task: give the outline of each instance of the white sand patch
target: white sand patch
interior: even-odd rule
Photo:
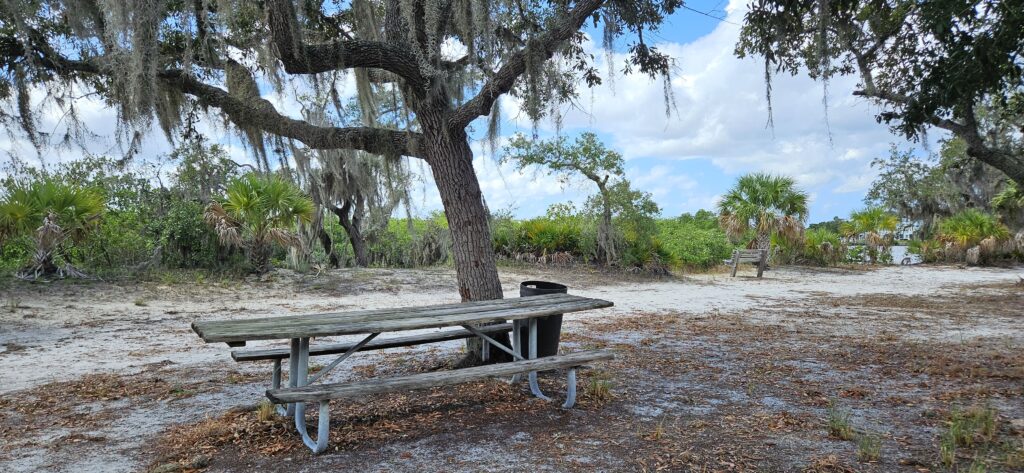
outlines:
[[[173,363],[186,366],[208,363],[231,363],[225,344],[206,345],[189,329],[192,321],[423,305],[454,302],[459,299],[452,286],[455,278],[450,270],[341,270],[317,277],[280,272],[273,282],[234,283],[229,285],[53,286],[40,291],[36,287],[11,296],[20,299],[20,308],[0,314],[0,369],[5,374],[0,393],[100,372],[135,373],[154,363]],[[1015,282],[1024,269],[1005,269],[910,266],[892,266],[869,271],[823,270],[784,268],[768,271],[763,279],[753,278],[749,269],[733,279],[727,275],[699,275],[664,281],[614,282],[606,275],[597,278],[542,269],[532,274],[521,268],[502,272],[506,295],[516,297],[518,281],[535,278],[553,280],[569,285],[571,293],[614,301],[616,307],[567,316],[566,330],[573,330],[572,320],[649,312],[678,312],[693,316],[751,311],[751,320],[778,321],[780,314],[766,314],[760,310],[766,303],[792,305],[814,296],[851,296],[867,294],[944,295],[963,285]],[[1020,328],[994,321],[977,320],[954,330],[950,337],[1008,335],[1019,336]]]

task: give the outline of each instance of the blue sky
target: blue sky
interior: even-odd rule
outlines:
[[[594,89],[582,89],[579,101],[585,109],[566,110],[561,131],[548,121],[537,125],[541,138],[559,133],[572,137],[583,131],[593,131],[610,147],[622,153],[626,160],[626,174],[636,188],[651,192],[667,217],[714,207],[717,198],[743,173],[759,171],[790,175],[811,195],[810,222],[827,220],[863,206],[863,195],[876,173],[870,166],[871,159],[886,156],[891,142],[903,148],[923,148],[891,134],[886,127],[875,122],[876,106],[851,95],[857,82],[855,77],[834,78],[829,85],[827,119],[822,85],[802,76],[783,76],[773,79],[774,130],[766,127],[768,116],[762,64],[758,59],[737,59],[733,53],[745,9],[744,1],[693,0],[686,6],[724,18],[724,22],[684,8],[668,19],[659,32],[645,34],[645,38],[676,60],[671,82],[676,110],[666,117],[662,82],[642,75],[619,76]],[[593,190],[582,181],[565,187],[535,169],[517,173],[510,165],[501,165],[480,141],[474,143],[477,173],[490,208],[512,210],[519,217],[541,216],[550,204],[569,200],[580,205]],[[101,137],[87,146],[95,154],[120,154],[115,135],[116,112],[94,98],[78,101],[79,115]],[[234,134],[214,120],[204,120],[200,127],[211,140],[224,144],[237,161],[251,161],[249,153]],[[502,140],[516,132],[531,133],[535,127],[521,115],[515,99],[502,98]],[[422,173],[413,203],[418,214],[440,209],[440,200],[427,171]],[[144,141],[140,155],[153,157],[170,152],[171,146],[159,131],[152,131]],[[29,144],[0,135],[0,148],[25,156],[35,155]],[[266,97],[284,113],[298,117],[298,105],[289,97],[276,96],[268,89]],[[49,109],[40,128],[60,135],[62,112]],[[49,162],[76,159],[82,151],[50,149],[43,158]],[[615,70],[621,70],[628,39],[620,39],[614,51]],[[598,43],[589,46],[603,75],[608,69]],[[945,135],[934,130],[929,136],[933,143]],[[592,38],[600,38],[600,31],[587,31]],[[487,126],[476,122],[474,129],[483,131]],[[414,159],[414,169],[425,169]]]

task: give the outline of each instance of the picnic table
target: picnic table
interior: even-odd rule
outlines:
[[[336,399],[353,399],[384,392],[405,391],[457,384],[492,377],[511,376],[514,384],[523,373],[528,373],[529,386],[533,396],[550,401],[541,391],[537,382],[537,371],[568,369],[566,398],[563,408],[574,406],[576,393],[576,368],[595,361],[610,359],[614,355],[608,350],[590,350],[541,358],[537,358],[537,318],[553,315],[609,307],[614,305],[608,301],[565,294],[547,295],[418,307],[217,321],[195,321],[191,328],[207,343],[224,343],[238,348],[253,340],[290,340],[289,348],[234,351],[231,356],[237,361],[273,360],[274,364],[271,387],[266,393],[271,402],[288,407],[276,409],[280,415],[294,416],[295,426],[307,447],[319,454],[327,448],[329,432],[329,401]],[[492,347],[510,354],[515,361],[459,369],[343,383],[313,384],[358,351],[413,345],[478,336],[483,341],[481,357],[486,361]],[[311,338],[363,334],[363,339],[356,343],[311,346]],[[316,440],[308,434],[305,419],[306,402],[318,404],[319,418]],[[341,353],[338,357],[314,375],[309,376],[309,357]],[[381,333],[396,333],[456,327],[463,329],[399,337],[376,339]],[[499,342],[490,335],[512,331],[512,347]],[[282,360],[289,359],[288,387],[281,387]],[[522,354],[520,332],[527,329],[527,355]]]

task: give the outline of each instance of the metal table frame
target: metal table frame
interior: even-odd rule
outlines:
[[[290,338],[289,376],[288,383],[289,388],[306,386],[324,378],[327,373],[342,363],[366,344],[378,336],[379,332],[370,334],[311,377],[308,372],[309,364],[310,337]],[[516,360],[533,359],[537,358],[537,317],[513,320],[512,347],[508,347],[470,325],[462,326],[483,340],[481,356],[485,362],[489,359],[491,346],[510,354]],[[288,403],[286,407],[277,406],[277,412],[283,416],[293,416],[296,429],[302,437],[303,443],[315,453],[323,452],[327,449],[330,423],[329,418],[329,401],[320,401],[318,405],[319,415],[316,439],[309,435],[305,421],[306,403]],[[576,394],[576,368],[569,368],[567,378],[567,395],[562,407],[566,409],[570,408],[575,404]],[[540,390],[536,371],[530,371],[528,375],[528,382],[532,394],[538,398],[547,401],[552,400]],[[282,373],[282,360],[276,359],[273,366],[272,385],[276,390],[281,387]],[[520,335],[524,328],[528,330],[527,358],[522,355]],[[517,383],[520,379],[520,375],[514,375],[509,383]]]

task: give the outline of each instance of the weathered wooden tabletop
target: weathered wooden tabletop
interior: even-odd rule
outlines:
[[[234,343],[257,340],[285,339],[339,335],[379,333],[488,323],[515,320],[609,307],[614,304],[608,301],[565,294],[548,295],[418,307],[354,311],[348,312],[218,321],[197,321],[192,324],[193,330],[207,343],[221,342]]]

